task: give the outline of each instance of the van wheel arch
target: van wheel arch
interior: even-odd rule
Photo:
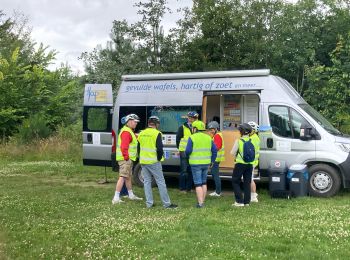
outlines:
[[[140,163],[137,162],[133,169],[133,183],[140,187],[143,187],[144,185],[143,175],[142,175],[141,171],[141,167]],[[152,187],[155,187],[156,185],[156,183],[153,177],[152,180]]]
[[[309,164],[309,184],[308,182],[310,196],[321,197],[331,197],[337,194],[341,188],[342,180],[340,172],[337,168],[330,164],[322,163],[318,163]]]

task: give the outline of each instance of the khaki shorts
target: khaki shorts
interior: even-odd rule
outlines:
[[[127,160],[129,161],[118,161],[119,167],[119,176],[126,177],[132,177],[132,172],[133,164],[132,160]]]

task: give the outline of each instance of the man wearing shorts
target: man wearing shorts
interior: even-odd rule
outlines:
[[[117,183],[114,197],[111,204],[115,204],[124,202],[120,197],[120,193],[125,182],[128,192],[128,198],[132,200],[142,200],[142,198],[137,197],[132,190],[132,181],[131,183],[133,165],[133,161],[136,161],[137,157],[137,139],[134,133],[134,131],[139,121],[139,117],[134,114],[130,114],[125,117],[124,121],[125,125],[121,130],[118,137],[118,141],[116,149],[116,160],[118,161],[119,169],[119,178]]]

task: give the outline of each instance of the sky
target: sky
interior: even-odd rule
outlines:
[[[39,44],[42,43],[46,46],[57,51],[56,62],[49,67],[52,69],[59,67],[61,63],[68,63],[72,70],[80,74],[84,74],[84,69],[83,62],[78,59],[82,52],[91,51],[99,44],[105,46],[106,42],[110,39],[109,34],[112,27],[113,20],[119,20],[126,19],[130,24],[140,20],[141,18],[137,13],[137,8],[132,5],[140,1],[130,0],[1,0],[0,9],[9,17],[13,16],[15,12],[23,14],[28,20],[28,24],[32,29],[32,39]],[[163,22],[164,29],[167,30],[175,26],[175,22],[181,17],[176,11],[179,7],[191,6],[192,0],[168,0],[170,9],[174,12],[165,16]]]

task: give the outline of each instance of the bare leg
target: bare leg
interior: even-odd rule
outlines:
[[[251,185],[251,191],[252,193],[256,193],[256,185],[254,181],[255,180],[252,180]]]
[[[204,198],[203,194],[203,190],[202,186],[198,186],[200,187],[196,187],[196,192],[197,200],[199,204],[203,204],[203,196]]]
[[[132,190],[132,186],[131,179],[130,177],[125,177],[125,183],[128,191],[131,190]]]
[[[116,185],[116,191],[119,192],[121,191],[124,184],[124,177],[120,176]]]
[[[203,204],[205,201],[205,199],[207,191],[207,185],[202,185],[203,197],[202,198]]]

